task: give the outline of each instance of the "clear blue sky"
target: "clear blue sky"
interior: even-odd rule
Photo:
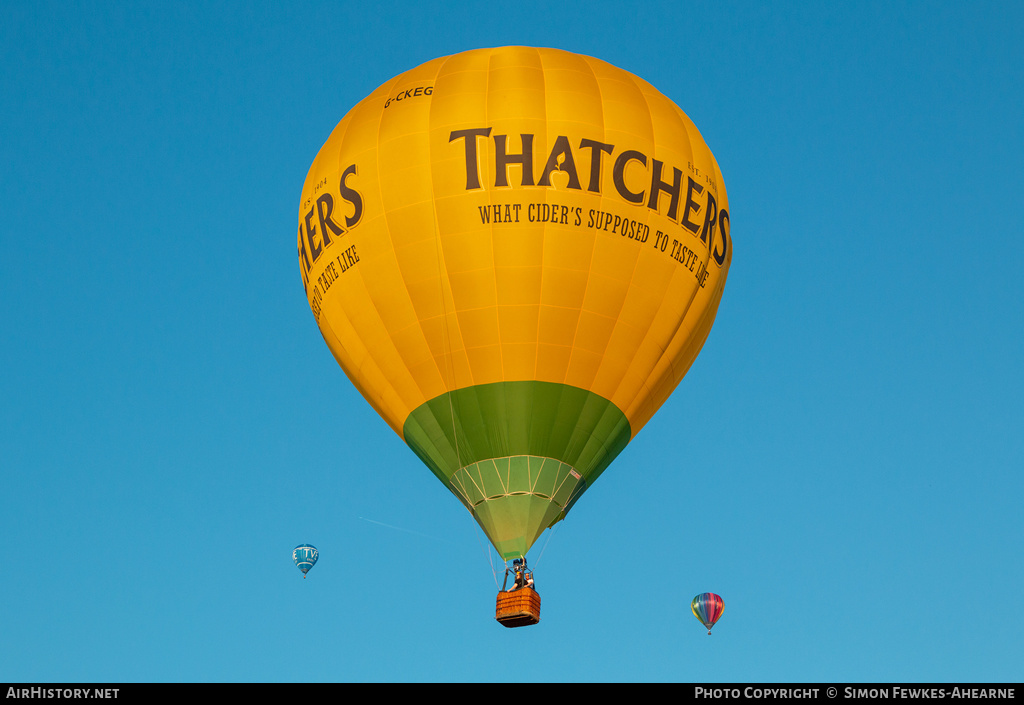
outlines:
[[[1023,373],[1024,7],[1020,2],[623,3],[237,2],[207,3],[7,2],[0,28],[0,681],[683,681],[687,682],[1024,681]],[[563,522],[530,552],[544,606],[539,626],[507,631],[493,620],[495,580],[483,537],[465,510],[359,396],[328,353],[303,295],[294,242],[301,186],[315,153],[347,110],[386,79],[437,56],[508,43],[550,46],[598,57],[647,79],[689,113],[719,161],[728,191],[735,254],[718,319],[703,352],[676,393]],[[726,611],[710,638],[689,612],[690,598],[706,590],[723,595]],[[321,560],[304,581],[289,554],[301,542],[318,546]],[[640,497],[630,471],[657,466],[661,491]]]

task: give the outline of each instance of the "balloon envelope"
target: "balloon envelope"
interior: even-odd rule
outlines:
[[[310,167],[300,200],[297,255],[308,301],[329,349],[356,388],[442,483],[466,506],[504,559],[523,556],[543,530],[560,519],[665,402],[697,357],[714,321],[732,257],[727,197],[718,165],[693,123],[675,104],[642,79],[597,59],[552,49],[508,47],[470,51],[428,62],[384,83],[349,112],[335,128]],[[639,493],[659,491],[657,478],[638,465],[633,480]],[[709,422],[693,415],[694,434]]]
[[[711,629],[721,616],[724,610],[724,601],[719,595],[712,593],[703,593],[694,597],[691,603],[691,609],[695,617],[709,630],[709,635]]]
[[[293,559],[296,564],[304,575],[315,565],[318,559],[318,551],[313,545],[304,544],[296,547],[293,551]]]

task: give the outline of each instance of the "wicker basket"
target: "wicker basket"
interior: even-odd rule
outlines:
[[[540,606],[541,600],[539,594],[532,589],[524,587],[513,591],[502,591],[498,593],[496,604],[496,620],[504,626],[510,628],[538,624],[540,617]]]

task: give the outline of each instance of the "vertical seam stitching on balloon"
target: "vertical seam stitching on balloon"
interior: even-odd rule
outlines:
[[[533,371],[532,375],[533,379],[537,380],[540,357],[540,345],[541,307],[544,277],[543,255],[545,241],[548,234],[548,226],[543,224],[540,228],[540,247],[541,257],[537,296],[537,319],[535,331],[535,341]],[[548,115],[549,103],[547,93],[548,86],[545,73],[544,52],[538,48],[533,49],[540,73],[542,109],[544,120],[545,140],[549,140],[548,127]],[[534,416],[535,412],[536,395],[530,395],[530,415]],[[528,447],[532,447],[533,435],[527,430]],[[530,482],[529,494],[535,497],[534,484]],[[546,187],[544,191],[544,202],[548,202],[548,191],[550,187]],[[527,471],[529,480],[530,463],[527,455]]]
[[[635,79],[631,73],[629,75],[634,86],[642,98],[646,107],[650,122],[650,126],[652,147],[657,145],[657,137],[655,125],[652,115],[650,102],[647,95],[640,84]],[[652,390],[648,384],[650,373],[657,365],[657,360],[645,374],[637,375],[643,380],[640,388],[630,401],[624,404],[623,412],[627,414],[627,420],[629,410],[642,391],[646,391],[646,398],[653,400]],[[631,420],[630,425],[631,438],[636,436],[639,429],[633,427],[634,425]],[[647,330],[640,344],[642,346],[647,339],[652,327],[648,325]],[[665,299],[662,296],[662,305],[655,311],[652,321],[657,318],[657,314],[664,304]],[[659,361],[664,355],[666,349],[662,349],[661,354],[658,359]],[[674,338],[679,326],[677,324],[676,329],[673,333]],[[648,208],[648,223],[651,216]],[[681,319],[685,319],[685,309]],[[669,281],[669,287],[671,284],[671,277]],[[656,158],[652,153],[652,159]]]
[[[388,239],[398,265],[398,254],[388,221],[383,188],[380,177],[381,171],[380,136],[384,113],[382,108],[378,114],[374,152],[377,174],[376,184],[381,208],[381,216]],[[367,299],[372,306],[393,347],[398,358],[405,362],[401,349],[385,322],[376,301],[367,288]],[[401,403],[401,408],[408,405],[394,383],[387,379],[386,375],[381,374],[384,383]],[[408,376],[425,401],[429,395],[422,387],[419,381],[407,367]],[[363,343],[367,353],[366,358],[359,367],[360,371],[367,362],[372,362],[379,371],[380,366],[372,353],[369,346]],[[401,77],[406,74],[402,73],[385,83],[387,87],[383,95],[388,95]],[[411,293],[403,277],[402,284],[405,288],[410,307],[415,311]],[[377,395],[377,399],[382,401],[387,390],[382,388]],[[404,439],[404,420],[400,435]],[[429,350],[429,344],[424,333],[424,340]],[[422,332],[422,324],[417,316],[417,320]],[[344,140],[344,133],[340,139]],[[404,412],[408,419],[408,412]]]
[[[563,383],[567,383],[575,354],[577,341],[587,293],[591,285],[590,269],[593,263],[594,253],[597,246],[597,236],[595,232],[589,259],[586,285],[584,289],[583,296],[578,313],[574,330],[569,359],[567,364]],[[601,89],[601,85],[589,57],[583,57],[586,64],[590,70],[597,89],[601,110],[602,140],[606,139],[607,129],[605,118],[604,98]],[[604,194],[599,185],[599,203],[603,208],[604,202]],[[592,378],[587,386],[582,388],[592,392]],[[603,183],[604,172],[602,168],[600,178]],[[594,156],[599,159],[602,157]]]
[[[583,62],[589,71],[598,95],[598,104],[600,109],[601,127],[601,138],[603,143],[607,138],[607,128],[605,104],[601,84],[590,57],[582,56]],[[579,310],[574,331],[569,363],[566,366],[563,384],[567,381],[572,360],[575,350],[582,317],[585,309],[583,303],[586,299],[586,295],[591,283],[590,275],[588,270],[587,283]],[[563,509],[564,513],[573,503],[577,490],[581,495],[584,490],[584,485],[578,478]],[[592,271],[594,255],[597,248],[597,234],[595,233],[590,254],[590,271]],[[585,449],[593,439],[592,434],[585,434],[586,438],[582,441]],[[603,209],[604,201],[604,194],[599,184],[599,202]],[[593,394],[593,385],[594,379],[591,379],[585,390]],[[574,433],[583,432],[578,419]],[[603,169],[600,175],[603,182]],[[596,154],[594,158],[602,159]],[[589,478],[585,486],[589,486]],[[575,469],[576,465],[569,465]],[[596,371],[594,376],[596,380]]]
[[[500,307],[500,299],[498,289],[498,276],[494,241],[495,235],[495,224],[492,218],[488,228],[490,235],[494,288],[495,314],[495,328],[497,336],[497,349],[500,371],[500,381],[507,381],[505,376],[504,355],[502,343]],[[488,54],[487,62],[486,83],[484,90],[484,120],[486,125],[491,125],[489,108],[491,93],[491,74],[496,50],[491,49]],[[488,195],[488,202],[492,207],[497,196],[496,190],[485,187]]]
[[[683,125],[683,134],[686,136],[688,149],[693,158],[695,158],[694,142],[687,121],[682,121]],[[675,380],[677,376],[679,377],[678,381],[674,381],[674,383],[673,389],[681,383],[692,362],[686,366],[686,370],[683,371],[683,375],[679,376],[676,371],[676,360],[670,360],[670,368],[672,372],[672,378]],[[685,321],[689,312],[700,292],[701,286],[696,286],[693,291],[694,292],[683,314],[682,320]],[[694,331],[699,330],[700,324],[704,319],[707,314],[708,308],[705,308],[705,310],[701,312],[697,319]],[[709,248],[707,258],[704,263],[705,268],[710,264],[712,256],[710,242],[708,242]],[[711,149],[703,142],[703,137],[700,135],[700,142],[698,146],[702,144],[709,154]],[[686,349],[688,341],[683,344],[682,348]],[[678,335],[678,327],[676,333],[675,335]],[[701,348],[703,345],[703,340],[701,343]],[[689,120],[688,115],[686,120]],[[693,129],[696,129],[695,124]],[[677,108],[681,111],[683,109]]]
[[[457,424],[453,401],[455,382],[454,354],[451,341],[451,333],[448,327],[448,317],[444,299],[444,279],[447,272],[441,265],[443,258],[441,244],[441,231],[437,219],[436,200],[432,200],[435,232],[435,248],[438,258],[439,282],[442,301],[443,328],[449,347],[449,363],[451,367],[451,385],[447,392],[452,427],[453,441],[458,469],[450,476],[447,484],[451,487],[456,476],[467,477],[476,485],[476,479],[463,472],[465,469],[461,461],[461,452],[458,439]],[[438,68],[434,78],[434,86],[436,91],[437,79],[452,57],[448,56]],[[431,149],[430,134],[430,120],[429,116],[433,109],[433,98],[429,105],[427,134],[428,150]],[[453,311],[457,325],[458,321],[458,314],[454,299],[454,291],[452,291]],[[487,555],[497,586],[497,576],[488,550]],[[432,198],[434,194],[434,182],[432,174],[430,184]],[[475,504],[470,510],[471,516],[476,516]],[[469,367],[471,385],[475,381],[472,377],[472,368]],[[473,504],[467,492],[463,491],[469,503]],[[468,365],[468,351],[463,341],[463,348],[466,352]]]
[[[652,149],[652,160],[658,141],[658,137],[655,122],[648,97],[631,72],[625,72],[642,98],[647,109]],[[620,391],[628,378],[634,373],[636,363],[639,357],[635,353],[627,365],[615,388],[609,396],[609,400],[617,407],[614,400],[619,396]],[[620,410],[625,415],[630,427],[630,435],[631,439],[637,434],[633,424],[628,415],[628,411],[632,403],[647,386],[648,375],[636,374],[641,381],[639,389],[627,403],[623,399],[623,404]],[[641,350],[651,328],[651,324],[657,315],[656,311],[645,324],[643,337],[633,353]],[[632,288],[637,275],[637,270],[640,260],[639,249],[638,254],[626,293],[626,299],[631,294],[628,290]],[[644,208],[644,224],[649,226],[653,217],[650,208]],[[650,398],[649,389],[646,397]]]
[[[544,274],[545,269],[543,255],[548,232],[547,224],[540,227],[541,234],[540,251],[541,255],[539,280],[537,293],[538,297],[537,310],[535,358],[533,368],[533,378],[537,380],[540,360],[541,328],[541,314],[543,302]],[[550,141],[548,132],[549,120],[549,102],[547,92],[548,87],[545,73],[544,52],[536,47],[535,51],[540,68],[544,118],[545,140]],[[545,188],[544,195],[544,202],[548,202],[548,190],[554,188],[553,184]]]
[[[639,255],[637,255],[626,291],[623,296],[612,323],[612,327],[604,341],[604,345],[601,351],[601,359],[596,368],[593,377],[588,384],[588,390],[596,394],[594,386],[605,363],[605,356],[614,335],[615,330],[620,320],[621,313],[629,293],[629,284],[631,284],[636,271],[636,265],[639,260]],[[591,254],[591,263],[598,246],[598,241],[596,236],[595,241],[594,249]],[[602,123],[604,123],[604,105],[602,96]],[[634,86],[641,95],[643,94],[638,85],[634,82]],[[608,398],[610,402],[613,395],[600,395],[604,398]],[[650,124],[653,145],[653,121]],[[588,275],[588,291],[590,287],[591,279]],[[602,192],[602,204],[603,206],[604,195]],[[599,95],[600,93],[600,84],[598,83]],[[597,78],[595,74],[595,83]],[[648,108],[648,117],[650,112]],[[583,310],[581,307],[581,315]]]
[[[449,368],[450,381],[445,379],[451,420],[453,439],[458,467],[462,468],[461,457],[453,399],[453,393],[456,386],[453,349],[444,292],[444,284],[446,272],[441,244],[441,229],[437,221],[437,210],[434,189],[433,174],[430,181],[434,227],[435,250],[437,257],[439,289],[442,311],[442,329],[444,333],[444,340],[448,347],[447,364]],[[430,113],[433,109],[433,102],[431,98],[427,122],[427,137],[428,151],[430,148]],[[434,82],[436,88],[437,78],[451,57],[442,62],[435,75]],[[454,292],[452,292],[453,304],[453,313],[457,317],[454,301]]]
[[[655,384],[652,388],[648,384],[651,380],[651,376],[659,367],[669,354],[669,351],[678,337],[680,329],[686,321],[687,317],[700,290],[699,286],[694,288],[689,301],[683,310],[678,322],[672,334],[667,341],[666,347],[662,348],[661,353],[655,361],[650,367],[646,375],[643,375],[644,380],[643,387],[647,389],[648,393],[649,405],[655,405],[655,410],[667,401],[671,394],[665,396],[665,399],[658,403],[655,395],[658,391],[659,385]],[[674,360],[669,356],[667,361],[669,374],[673,380],[675,379],[677,366]],[[682,133],[687,137],[689,151],[693,153],[693,142],[689,131],[684,121]],[[633,428],[631,422],[631,437],[635,437],[639,431],[653,415],[653,411],[643,423],[637,424],[637,428]],[[630,401],[626,406],[626,411],[632,408],[640,394],[639,391]],[[637,88],[643,97],[645,102],[649,105],[648,96],[641,88],[641,86],[634,81]],[[673,273],[672,279],[686,275],[679,272],[678,268]],[[697,319],[698,325],[703,318],[706,312],[702,312]],[[673,391],[683,379],[681,379],[673,385]],[[666,100],[671,101],[674,106],[674,101],[665,96]],[[650,332],[648,328],[648,335],[645,335],[644,340],[646,341]],[[664,307],[664,299],[662,305],[659,310]],[[686,348],[685,342],[681,347]],[[654,317],[657,318],[657,312]],[[671,279],[669,285],[671,287]],[[699,327],[695,325],[695,329]]]

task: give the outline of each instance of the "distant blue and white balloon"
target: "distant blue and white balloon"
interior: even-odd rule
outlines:
[[[305,579],[306,574],[316,563],[318,559],[318,550],[313,546],[308,544],[304,544],[296,547],[293,551],[293,559],[295,563],[302,572]]]

